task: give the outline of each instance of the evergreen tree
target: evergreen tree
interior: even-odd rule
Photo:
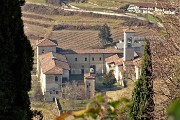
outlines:
[[[23,23],[21,17],[22,16],[21,11],[21,5],[25,4],[24,3],[24,0],[1,0],[0,11],[0,57],[0,111],[0,119],[3,120],[31,120],[32,116],[32,113],[30,109],[30,102],[28,94],[28,92],[31,88],[31,73],[33,62],[33,52],[30,43],[24,33],[23,28]]]
[[[153,89],[152,72],[152,66],[151,59],[150,44],[147,40],[144,48],[144,52],[141,65],[141,69],[140,73],[141,73],[140,77],[137,81],[135,85],[135,87],[132,94],[132,105],[130,113],[130,116],[132,120],[152,120],[153,118],[154,105],[153,96]]]
[[[99,36],[99,38],[103,40],[101,41],[103,45],[103,46],[107,44],[107,42],[111,42],[112,44],[113,40],[111,37],[112,34],[110,33],[110,29],[107,24],[105,24],[101,27],[100,31]]]

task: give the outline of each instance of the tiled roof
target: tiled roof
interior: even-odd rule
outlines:
[[[57,53],[51,52],[50,52],[40,55],[40,60],[42,71],[45,74],[63,74],[63,70],[70,70],[70,68],[67,62],[67,60],[65,56]]]
[[[36,45],[39,46],[57,46],[57,44],[52,41],[48,39],[45,39],[38,41]]]
[[[129,33],[135,33],[135,30],[133,29],[123,29],[124,32]]]
[[[91,75],[88,73],[86,74],[84,74],[84,78],[89,79],[95,79],[95,76]]]
[[[53,67],[53,68],[46,72],[45,74],[63,74],[63,69],[58,67]]]
[[[122,50],[114,49],[87,49],[83,50],[61,50],[60,53],[65,54],[96,54],[100,53],[101,54],[106,54],[104,53],[108,54],[109,52],[109,54],[113,53],[114,54],[123,53],[123,51]]]
[[[124,64],[123,63],[123,56],[120,54],[117,54],[113,55],[105,59],[106,63],[110,64],[108,63],[114,63],[119,66],[120,65]],[[134,52],[134,58],[136,59],[138,56],[136,52]]]
[[[122,65],[123,63],[123,57],[117,54],[116,54],[114,55],[113,55],[105,59],[106,63],[109,63],[107,64],[111,63],[115,63],[117,65]]]

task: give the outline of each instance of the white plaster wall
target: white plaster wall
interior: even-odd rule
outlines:
[[[44,94],[46,91],[46,75],[42,73],[41,75],[42,75],[41,83],[41,87],[43,95],[44,95]]]
[[[62,75],[50,75],[46,75],[46,81],[47,79],[46,85],[46,89],[49,90],[53,88],[54,89],[60,89],[60,88],[62,84]],[[59,77],[58,78],[58,79],[57,83],[55,80],[55,76]]]
[[[108,64],[106,62],[106,73],[109,73],[110,69]]]
[[[120,81],[119,82],[121,86],[124,86],[124,81],[122,73],[120,71]]]
[[[114,70],[116,80],[118,81],[119,79],[119,68],[116,64],[115,68],[115,72]]]
[[[44,95],[45,99],[45,101],[53,101],[53,98],[61,98],[62,96],[62,75],[46,75],[46,91]],[[58,81],[55,81],[55,76],[59,77],[58,78]],[[58,91],[58,94],[56,94],[56,91]]]
[[[140,74],[139,69],[136,65],[135,68],[135,69],[136,81],[139,77],[139,72]]]

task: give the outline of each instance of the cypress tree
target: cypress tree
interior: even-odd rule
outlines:
[[[103,47],[107,42],[111,42],[112,44],[113,40],[111,37],[112,34],[110,33],[110,29],[107,24],[105,24],[101,27],[99,35],[99,38],[103,40],[102,41]]]
[[[153,96],[153,89],[152,72],[152,67],[151,58],[150,45],[149,41],[146,41],[144,49],[144,53],[142,59],[141,67],[140,74],[141,72],[140,78],[136,81],[134,89],[132,93],[132,105],[130,113],[130,118],[133,120],[152,120],[153,118],[154,105]]]
[[[31,73],[33,62],[33,51],[29,41],[28,42],[27,38],[24,33],[23,27],[23,23],[21,17],[22,16],[21,11],[21,5],[25,4],[24,3],[24,0],[1,0],[0,11],[0,57],[0,111],[0,119],[3,120],[31,120],[32,116],[32,113],[30,109],[30,102],[28,94],[28,92],[31,88]]]

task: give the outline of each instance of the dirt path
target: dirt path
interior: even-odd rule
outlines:
[[[51,7],[53,7],[65,10],[66,11],[80,12],[87,13],[92,13],[104,15],[113,16],[124,17],[133,18],[137,18],[137,19],[146,21],[148,20],[142,17],[135,16],[130,14],[127,14],[123,13],[125,14],[120,13],[108,12],[94,11],[90,11],[81,9],[71,5],[70,4],[71,8],[65,8],[53,6],[51,4]],[[26,2],[26,4],[34,4],[38,5],[49,6],[46,4],[42,4],[36,3]]]

